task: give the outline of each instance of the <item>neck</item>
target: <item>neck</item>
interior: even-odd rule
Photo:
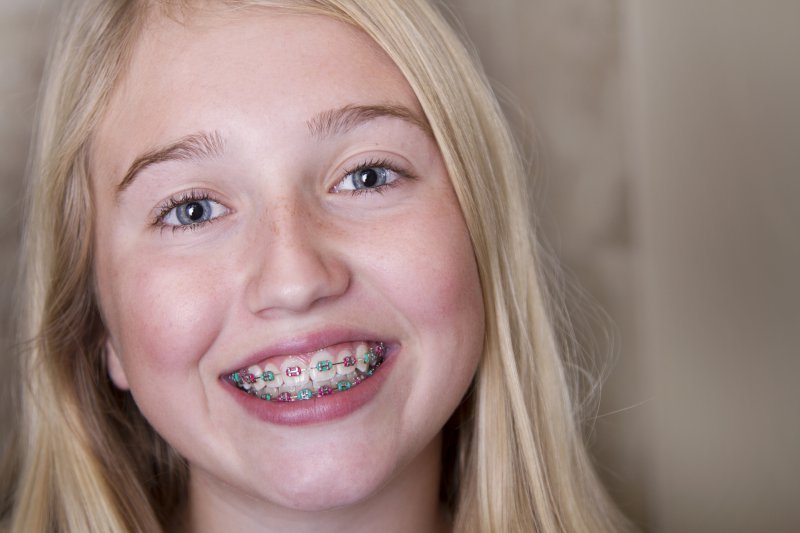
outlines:
[[[222,488],[218,483],[209,483],[206,475],[192,475],[186,520],[182,529],[199,533],[244,530],[265,532],[278,531],[400,531],[443,532],[450,529],[439,501],[439,492],[441,461],[441,436],[437,436],[412,462],[404,467],[381,489],[367,499],[346,507],[309,512],[290,509],[236,494],[228,487]]]

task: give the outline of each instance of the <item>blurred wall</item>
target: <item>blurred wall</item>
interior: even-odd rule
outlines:
[[[647,531],[692,532],[797,531],[800,527],[799,425],[794,410],[800,404],[798,351],[800,246],[793,231],[800,226],[800,75],[795,56],[800,50],[800,4],[791,0],[719,0],[655,2],[624,0],[446,0],[474,42],[525,145],[534,153],[540,216],[552,244],[570,270],[611,315],[616,325],[618,359],[605,391],[592,442],[602,474],[619,504]],[[20,188],[37,84],[57,0],[3,0],[0,10],[0,324],[5,352],[17,249]],[[7,417],[11,405],[3,398],[0,417]]]
[[[662,531],[697,532],[800,532],[800,387],[796,384],[800,375],[800,163],[800,3],[792,0],[742,1],[718,0],[627,1],[628,31],[625,48],[630,57],[629,154],[637,184],[635,199],[636,237],[640,247],[638,268],[641,352],[654,398],[650,430],[649,463],[653,474],[649,492],[653,523]]]

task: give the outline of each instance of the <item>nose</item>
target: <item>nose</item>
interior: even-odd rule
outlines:
[[[350,282],[350,273],[341,251],[334,244],[335,240],[326,237],[325,224],[318,216],[296,203],[292,205],[276,208],[267,214],[254,231],[257,240],[251,250],[254,267],[248,289],[248,298],[251,311],[258,314],[274,314],[283,312],[296,313],[307,311],[319,302],[340,296],[346,292]]]

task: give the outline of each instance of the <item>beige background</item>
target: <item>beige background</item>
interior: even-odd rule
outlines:
[[[800,223],[800,2],[775,0],[449,0],[502,93],[514,122],[529,145],[536,139],[541,213],[551,242],[569,268],[616,321],[618,361],[605,392],[592,444],[604,475],[617,501],[648,531],[689,532],[800,531],[800,386],[800,281],[800,239],[795,235]],[[3,352],[8,352],[8,322],[14,286],[20,191],[37,84],[56,0],[2,0],[0,7],[0,306]],[[3,396],[3,417],[11,409]]]

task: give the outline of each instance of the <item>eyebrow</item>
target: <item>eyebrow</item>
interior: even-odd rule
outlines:
[[[380,118],[395,118],[403,120],[419,128],[433,138],[433,133],[428,122],[410,109],[402,105],[386,104],[378,105],[349,105],[321,112],[308,120],[306,124],[312,136],[320,139],[334,135],[346,133],[367,122]],[[187,135],[165,146],[154,149],[136,158],[117,187],[117,196],[127,189],[143,169],[155,164],[170,161],[183,161],[195,159],[207,159],[221,156],[224,151],[224,142],[222,137],[217,131]]]
[[[423,130],[429,136],[433,137],[433,133],[427,120],[405,106],[392,104],[382,104],[378,105],[348,105],[319,113],[306,122],[312,137],[323,138],[338,134],[344,134],[365,123],[378,118],[397,118],[405,121]]]
[[[217,131],[211,132],[202,132],[185,136],[165,146],[154,149],[136,158],[130,166],[124,177],[117,187],[117,195],[121,194],[134,180],[141,171],[152,165],[168,161],[183,161],[195,159],[206,159],[220,157],[224,150],[224,142],[222,137]]]

